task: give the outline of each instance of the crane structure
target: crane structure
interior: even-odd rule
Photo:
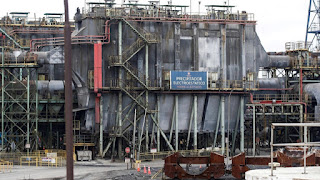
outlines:
[[[319,51],[320,47],[319,48],[320,38],[320,1],[318,0],[310,0],[309,3],[308,16],[306,32],[305,44],[305,48],[308,49],[316,51]]]

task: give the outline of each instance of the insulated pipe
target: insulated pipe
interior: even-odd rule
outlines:
[[[25,60],[33,54],[37,56],[37,63],[40,64],[49,64],[48,58],[49,52],[38,52],[30,53],[26,51],[15,51],[11,52],[6,52],[5,55],[5,59],[8,60],[13,61],[11,62],[16,62],[20,63],[21,62],[25,62]]]

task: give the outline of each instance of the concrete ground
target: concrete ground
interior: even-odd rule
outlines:
[[[110,162],[110,160],[96,160],[89,162],[76,162],[74,168],[74,175],[75,179],[82,180],[118,180],[151,179],[151,176],[163,167],[163,162],[162,160],[145,163],[142,163],[142,165],[150,166],[152,174],[148,175],[143,173],[143,167],[142,172],[138,172],[135,170],[127,170],[127,167],[125,163],[118,163]],[[39,179],[57,179],[55,180],[65,179],[66,173],[66,167],[45,167],[25,166],[15,165],[11,171],[0,172],[0,179],[10,180]],[[161,179],[161,174],[160,174],[158,179]]]
[[[260,169],[247,171],[245,174],[245,179],[248,180],[320,180],[320,167],[307,167],[306,172],[308,173],[304,174],[303,175],[304,170],[303,167],[290,167],[284,168],[286,167],[280,167],[275,169],[274,172],[274,176],[269,176],[272,174],[271,173],[270,169]]]

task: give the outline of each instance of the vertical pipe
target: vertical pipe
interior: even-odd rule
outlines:
[[[136,146],[135,148],[136,144],[136,140],[135,142],[136,136],[136,121],[137,115],[136,108],[134,112],[134,116],[133,131],[132,146],[133,158],[137,158],[135,157],[135,153],[136,149],[135,150]]]
[[[99,132],[100,133],[99,142],[99,153],[102,158],[103,152],[103,99],[104,98],[100,97],[100,125],[99,123],[100,127]]]
[[[157,128],[157,152],[160,152],[160,147],[161,149],[160,144],[160,95],[157,95],[157,105],[158,109],[157,114],[157,120],[158,118],[157,122],[159,126]]]
[[[255,105],[253,105],[253,139],[252,140],[253,146],[252,153],[253,151],[253,156],[255,156],[256,145],[255,142],[256,128],[256,122],[255,109]]]
[[[25,69],[27,70],[27,144],[30,146],[28,147],[32,147],[30,145],[30,72],[29,68]],[[27,148],[27,153],[29,153],[30,149],[31,148]]]
[[[146,86],[148,87],[149,84],[148,79],[149,79],[148,76],[148,69],[149,59],[148,50],[149,52],[148,47],[148,43],[145,47],[145,78]],[[145,137],[146,143],[146,150],[148,153],[149,147],[149,124],[148,117],[146,117],[146,125],[145,123],[146,127],[145,126],[146,130]],[[148,110],[149,98],[149,92],[147,89],[146,94],[146,107]]]
[[[2,113],[1,111],[1,146],[3,150],[4,148],[4,133],[5,135],[4,130],[4,112],[5,114],[4,107],[4,89],[5,91],[4,82],[4,68],[1,68],[1,72],[2,82],[1,86],[2,90],[1,93],[2,101],[1,105],[2,103],[1,109]],[[2,66],[4,66],[4,43],[2,46]]]
[[[241,26],[241,36],[240,40],[241,44],[241,55],[242,71],[242,79],[245,80],[246,78],[246,55],[245,42],[246,44],[245,37],[246,39],[245,32],[245,26],[244,24],[239,26]],[[243,84],[243,88],[245,88],[245,84]],[[242,82],[245,83],[245,81]]]
[[[73,104],[72,85],[72,64],[71,57],[72,59],[71,38],[71,32],[69,20],[69,15],[68,0],[64,0],[65,12],[65,20],[64,35],[65,43],[64,47],[65,57],[65,122],[66,140],[67,162],[67,180],[73,180],[73,135],[72,128],[73,130],[72,114]]]
[[[179,136],[178,138],[179,132],[179,123],[178,123],[179,121],[178,116],[179,112],[178,105],[178,95],[175,95],[175,111],[176,109],[175,114],[175,142],[176,140],[175,145],[175,150],[178,151],[179,149]]]
[[[225,97],[223,96],[221,96],[221,154],[224,155],[225,153]]]
[[[198,101],[197,96],[194,96],[194,149],[197,150],[197,103]]]
[[[240,105],[240,151],[243,152],[244,152],[244,112],[245,114],[244,109],[244,98],[245,97],[241,96]]]
[[[273,140],[274,128],[272,124],[271,129],[271,144],[270,142],[271,150],[271,154],[270,152],[271,160],[271,176],[273,176]]]

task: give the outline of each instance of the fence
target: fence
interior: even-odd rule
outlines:
[[[5,165],[9,167],[7,169],[15,164],[33,166],[43,166],[60,167],[65,165],[66,163],[66,152],[67,151],[63,150],[47,149],[49,150],[40,150],[33,152],[27,153],[23,152],[5,153],[4,152],[0,153],[0,166],[4,166]],[[1,170],[3,168],[1,167],[0,167]]]

